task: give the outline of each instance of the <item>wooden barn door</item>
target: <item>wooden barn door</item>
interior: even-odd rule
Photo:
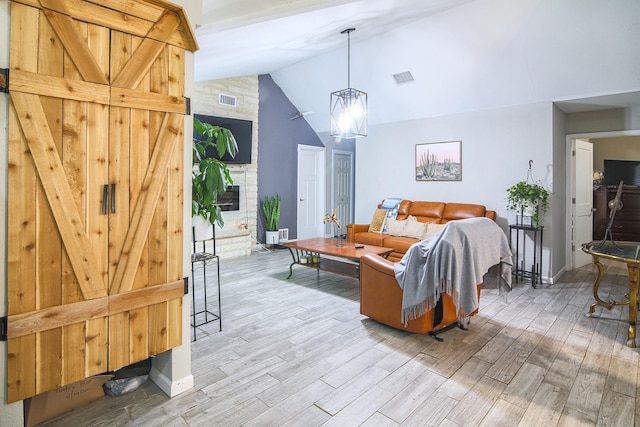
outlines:
[[[181,9],[170,3],[116,0],[98,2],[57,0],[28,0],[11,2],[8,208],[8,402],[13,402],[100,373],[119,368],[182,344],[182,236],[183,178],[184,50],[197,48],[194,37]]]

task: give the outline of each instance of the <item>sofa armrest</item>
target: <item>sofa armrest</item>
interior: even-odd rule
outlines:
[[[387,276],[391,276],[395,280],[394,263],[391,261],[378,255],[372,254],[364,254],[360,259],[360,268],[362,273],[363,267],[366,270],[370,269],[373,274],[381,273]],[[396,284],[397,287],[397,281]]]
[[[347,241],[350,242],[355,242],[354,237],[356,233],[364,232],[368,232],[370,224],[347,224],[346,229],[347,227]]]

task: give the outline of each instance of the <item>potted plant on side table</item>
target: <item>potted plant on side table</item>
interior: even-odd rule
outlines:
[[[220,227],[224,227],[224,222],[218,202],[219,197],[226,192],[228,186],[233,184],[229,169],[225,163],[219,160],[227,153],[234,158],[238,151],[237,143],[233,135],[228,129],[202,122],[194,118],[194,130],[197,135],[193,141],[192,195],[192,219],[195,231],[195,240],[205,240],[213,237],[213,227],[215,223]],[[218,158],[210,156],[213,149]]]
[[[264,216],[266,232],[266,237],[265,244],[277,244],[279,241],[279,224],[281,205],[281,199],[277,192],[273,198],[266,195],[262,204],[262,211]]]
[[[522,217],[531,217],[531,226],[538,228],[540,227],[540,215],[545,213],[548,209],[549,197],[549,193],[545,188],[538,184],[525,181],[521,181],[512,186],[507,189],[507,209],[515,212]],[[522,219],[520,221],[524,222]]]

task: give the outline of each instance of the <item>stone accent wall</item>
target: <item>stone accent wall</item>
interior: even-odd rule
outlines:
[[[259,90],[258,75],[201,82],[195,82],[193,99],[191,101],[192,113],[247,120],[251,120],[253,125],[251,165],[229,165],[234,185],[240,186],[240,211],[222,212],[225,225],[222,229],[216,227],[216,253],[222,258],[230,258],[248,256],[256,243],[257,217],[258,202],[257,197],[258,123]],[[218,101],[220,93],[227,95],[235,96],[237,100],[235,107],[220,105]],[[207,249],[212,250],[211,244]]]

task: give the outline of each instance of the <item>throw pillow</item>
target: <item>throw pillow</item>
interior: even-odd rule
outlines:
[[[387,198],[382,201],[381,208],[387,210],[387,219],[395,219],[397,216],[400,204],[402,200],[401,198]],[[383,225],[382,232],[386,232],[386,225]]]
[[[393,236],[400,236],[406,226],[407,220],[403,220],[387,219],[385,223],[386,227],[386,233]]]
[[[381,233],[383,229],[387,215],[387,209],[376,209],[376,210],[370,224],[368,232],[374,232]]]
[[[423,240],[427,239],[433,236],[441,231],[447,225],[445,224],[429,223],[427,226],[426,231],[423,236],[422,239]]]
[[[413,216],[409,216],[406,223],[405,227],[400,235],[406,237],[411,237],[416,239],[421,240],[427,229],[427,224],[420,222]]]

